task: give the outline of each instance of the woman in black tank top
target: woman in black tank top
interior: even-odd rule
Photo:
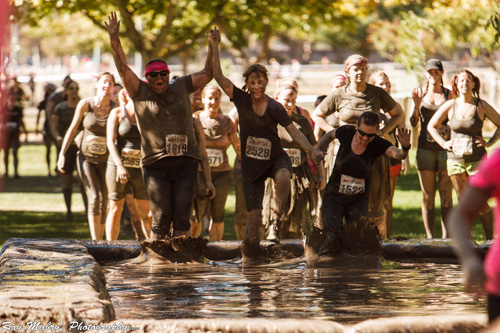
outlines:
[[[480,81],[474,74],[467,70],[463,70],[454,77],[452,84],[454,93],[458,95],[456,99],[448,101],[442,105],[431,119],[428,126],[428,130],[436,142],[448,152],[448,170],[453,186],[457,193],[459,201],[467,183],[468,176],[476,172],[475,168],[481,159],[486,153],[485,148],[491,146],[500,136],[500,131],[498,127],[492,138],[487,143],[482,136],[483,119],[487,118],[500,128],[500,114],[490,105],[479,97]],[[487,239],[493,239],[493,216],[489,206],[485,206],[481,211],[480,216]],[[452,138],[447,140],[440,135],[438,128],[448,118],[452,132]]]
[[[421,126],[418,141],[416,165],[423,197],[422,206],[422,217],[427,239],[434,239],[435,202],[436,188],[439,192],[441,207],[440,211],[441,219],[442,238],[447,238],[448,236],[445,224],[447,214],[453,206],[452,197],[452,185],[446,169],[446,154],[442,147],[437,144],[427,131],[427,126],[429,121],[442,104],[444,104],[449,98],[453,98],[454,94],[443,86],[443,78],[444,70],[441,62],[436,59],[429,59],[426,64],[426,74],[427,84],[425,88],[415,88],[412,93],[413,100],[415,105],[413,112],[410,118],[411,125],[415,128],[419,122]],[[446,129],[449,131],[447,124],[443,124],[440,129],[444,133]]]

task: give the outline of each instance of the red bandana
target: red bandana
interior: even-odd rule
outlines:
[[[170,71],[167,65],[168,64],[166,64],[162,62],[155,62],[146,66],[145,71],[145,76],[147,76],[150,72],[157,71],[166,71],[170,73]]]

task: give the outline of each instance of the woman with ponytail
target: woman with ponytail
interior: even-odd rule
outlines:
[[[480,80],[468,70],[464,70],[454,76],[452,83],[453,91],[458,97],[443,104],[436,112],[429,122],[427,129],[430,134],[439,145],[447,151],[447,168],[448,174],[460,200],[466,185],[468,176],[473,175],[477,172],[476,168],[482,158],[486,153],[485,147],[489,147],[495,143],[500,136],[500,132],[498,128],[491,139],[487,142],[483,139],[482,130],[485,117],[494,123],[496,127],[500,127],[500,114],[489,104],[480,98]],[[493,239],[493,218],[491,208],[486,204],[479,213],[487,239]],[[451,130],[451,139],[445,138],[439,131],[440,127],[447,119]]]

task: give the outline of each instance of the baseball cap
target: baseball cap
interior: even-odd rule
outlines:
[[[427,71],[431,69],[435,69],[440,71],[443,72],[443,66],[440,60],[436,59],[431,59],[427,61],[425,67],[426,71]]]

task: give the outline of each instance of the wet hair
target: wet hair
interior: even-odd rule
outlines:
[[[383,71],[381,70],[377,70],[371,74],[369,78],[368,83],[374,85],[377,77],[384,76],[389,80],[389,78],[387,74]]]
[[[364,57],[358,54],[351,54],[344,62],[344,67],[346,71],[355,64],[360,63],[364,63],[367,67],[368,61],[365,57]]]
[[[246,82],[248,78],[252,73],[256,73],[258,75],[263,75],[266,80],[270,79],[269,78],[269,74],[267,70],[263,65],[259,64],[254,64],[247,68],[245,72],[243,74],[245,81]],[[246,83],[243,87],[243,90],[247,90],[247,88]]]
[[[291,90],[297,94],[297,91],[295,87],[287,84],[287,85],[280,86],[275,90],[274,95],[275,98],[279,96],[283,91],[287,90]]]
[[[319,95],[316,100],[315,102],[315,106],[316,105],[322,104],[320,103],[328,96],[326,95]]]
[[[115,84],[115,79],[113,74],[109,72],[105,71],[107,72],[103,72],[98,75],[97,80],[98,81],[103,77],[107,75],[111,77],[112,79],[113,84]]]
[[[452,83],[452,87],[453,93],[457,96],[461,95],[460,94],[457,86],[458,84],[458,77],[459,75],[464,73],[470,76],[472,79],[474,83],[473,94],[473,96],[480,100],[480,81],[478,77],[468,70],[462,70],[453,77]]]
[[[202,98],[205,97],[205,91],[210,90],[217,90],[219,93],[220,98],[222,96],[222,92],[220,88],[219,87],[214,85],[210,85],[203,88],[201,92],[201,96]]]
[[[380,116],[376,113],[371,111],[367,111],[362,113],[357,122],[358,127],[363,123],[368,126],[374,126],[378,128],[379,126],[380,120]]]
[[[64,88],[65,90],[69,88],[70,84],[73,83],[77,84],[77,86],[79,86],[77,82],[71,79],[69,79],[64,86]]]
[[[299,86],[297,80],[291,77],[287,77],[289,78],[282,78],[277,80],[276,83],[277,87],[280,87],[286,85],[290,85],[294,87],[298,91]]]

